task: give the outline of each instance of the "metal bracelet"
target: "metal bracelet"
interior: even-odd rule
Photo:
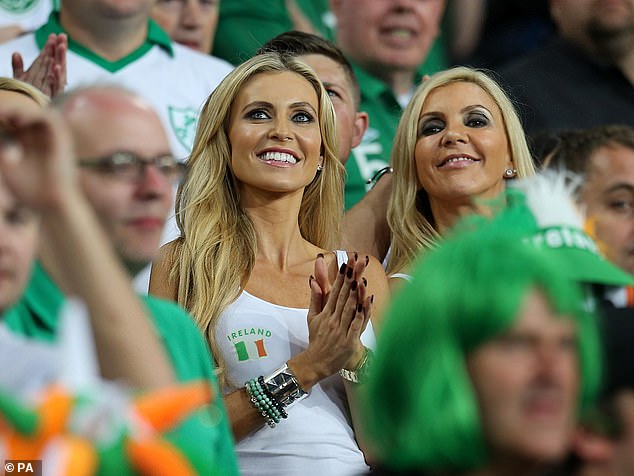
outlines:
[[[371,178],[366,181],[366,185],[370,185],[371,184],[376,185],[382,176],[386,174],[393,173],[393,169],[391,166],[387,166],[378,170]]]
[[[267,390],[271,393],[275,400],[285,407],[308,396],[308,392],[304,391],[301,387],[295,376],[285,363],[283,366],[276,370],[270,375],[263,380]]]

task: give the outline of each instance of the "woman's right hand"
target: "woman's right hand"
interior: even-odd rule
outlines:
[[[366,259],[359,260],[355,253],[340,269],[331,288],[328,281],[323,257],[318,257],[315,266],[316,279],[311,276],[310,282],[311,294],[311,302],[308,314],[309,342],[307,349],[289,360],[288,364],[304,390],[307,390],[319,381],[334,374],[346,366],[361,359],[364,351],[360,338],[369,321],[372,302],[371,297],[366,297],[366,284],[362,276],[368,263]]]

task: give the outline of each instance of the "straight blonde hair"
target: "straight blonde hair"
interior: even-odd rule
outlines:
[[[525,134],[517,113],[511,101],[498,83],[482,71],[466,67],[456,67],[435,74],[420,85],[403,113],[396,133],[392,150],[391,162],[394,170],[392,190],[388,206],[387,220],[391,231],[391,250],[387,270],[388,274],[403,271],[423,249],[430,249],[441,236],[434,227],[426,191],[419,185],[414,157],[416,143],[418,139],[418,126],[421,110],[429,94],[436,89],[457,82],[466,82],[476,84],[491,97],[500,109],[509,144],[512,161],[517,171],[517,178],[527,177],[534,174],[535,170]]]
[[[302,237],[323,249],[331,249],[338,240],[343,208],[344,169],[336,156],[335,115],[328,96],[313,70],[297,59],[274,53],[267,53],[256,56],[236,67],[209,96],[202,109],[192,152],[187,164],[187,172],[178,190],[176,204],[176,218],[181,234],[172,249],[170,279],[178,283],[177,299],[193,316],[198,326],[206,336],[218,366],[219,379],[224,383],[224,364],[218,351],[215,330],[220,315],[242,292],[254,266],[257,249],[256,231],[250,218],[240,207],[239,186],[230,166],[231,154],[228,131],[232,105],[245,84],[259,74],[293,72],[303,77],[311,84],[317,95],[319,104],[318,116],[322,140],[323,168],[305,189],[299,212],[298,223]]]

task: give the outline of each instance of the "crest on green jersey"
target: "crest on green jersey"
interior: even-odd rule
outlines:
[[[40,0],[0,0],[0,8],[11,13],[19,14],[24,13],[32,9]]]
[[[192,108],[181,108],[170,106],[168,106],[170,124],[176,136],[181,144],[188,150],[192,149],[198,118],[198,111]]]

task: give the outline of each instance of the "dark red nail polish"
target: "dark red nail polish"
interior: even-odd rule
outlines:
[[[356,251],[354,254],[355,261],[358,261],[358,254]]]
[[[370,300],[371,303],[373,303],[374,299],[374,295],[375,294],[371,295]]]
[[[352,267],[348,267],[347,270],[346,274],[347,278],[351,278],[353,274],[353,269]]]
[[[342,264],[339,270],[339,273],[343,275],[346,271],[347,267],[347,264],[343,263],[345,264]]]
[[[365,258],[365,263],[366,267],[368,266],[369,262],[369,257],[367,254]]]
[[[358,303],[360,304],[357,304],[357,313],[361,313],[363,309],[363,308],[362,304]]]
[[[356,280],[352,282],[351,286],[351,290],[354,291],[357,289],[358,284]]]
[[[324,254],[322,253],[318,253],[317,256],[317,258],[324,258]]]
[[[366,286],[367,286],[367,279],[364,277],[362,277],[363,284]]]

